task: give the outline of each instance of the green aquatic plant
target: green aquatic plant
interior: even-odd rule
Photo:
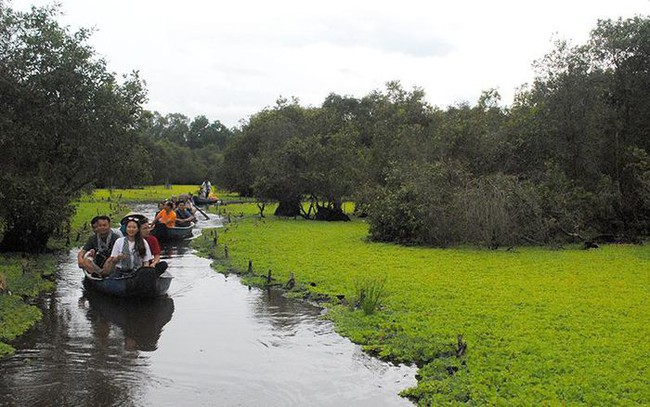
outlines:
[[[366,315],[371,315],[378,309],[384,296],[387,277],[385,276],[365,276],[356,278],[353,283],[355,291],[354,298],[354,307],[361,308]]]

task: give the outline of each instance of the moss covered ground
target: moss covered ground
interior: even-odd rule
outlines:
[[[344,223],[332,223],[276,218],[270,215],[263,219],[257,218],[254,205],[229,205],[221,209],[231,216],[233,222],[224,230],[219,230],[216,248],[212,237],[194,240],[201,252],[216,259],[216,269],[246,272],[250,260],[260,283],[271,269],[276,282],[284,284],[293,272],[296,279],[295,295],[310,298],[331,298],[329,315],[335,322],[338,330],[379,357],[399,362],[414,362],[420,367],[417,386],[402,393],[423,405],[466,403],[480,405],[650,405],[649,366],[650,338],[650,246],[610,245],[593,250],[530,248],[519,248],[509,251],[494,251],[466,248],[444,249],[410,247],[367,242],[368,225],[361,220]],[[354,306],[361,285],[372,278],[386,282],[379,310],[370,316]],[[224,260],[225,244],[230,258]]]

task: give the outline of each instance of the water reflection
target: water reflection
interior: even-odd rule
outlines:
[[[153,351],[157,349],[157,343],[163,328],[171,319],[174,309],[173,299],[167,297],[143,300],[136,300],[125,298],[116,298],[89,291],[85,291],[79,301],[80,307],[88,307],[87,319],[94,328],[95,338],[98,343],[105,343],[109,334],[111,325],[121,328],[126,350]]]
[[[137,398],[138,389],[130,384],[144,379],[147,375],[146,363],[137,358],[137,352],[129,351],[120,327],[101,314],[101,304],[97,301],[74,304],[76,299],[56,293],[42,299],[39,305],[43,312],[43,319],[16,344],[18,349],[16,356],[0,362],[0,406],[64,405],[127,405]],[[144,339],[136,337],[148,346],[157,342],[156,333],[151,333]],[[77,273],[76,278],[78,285],[81,279]]]
[[[184,241],[161,242],[161,258],[170,258],[183,256],[189,254],[192,250],[190,245],[192,241],[188,240],[182,240]]]
[[[282,290],[271,288],[261,290],[261,295],[257,296],[253,304],[255,316],[265,322],[270,323],[273,328],[281,332],[291,332],[302,323],[308,320],[312,320],[321,315],[322,311],[319,307],[314,306],[308,303],[289,299],[283,295]]]

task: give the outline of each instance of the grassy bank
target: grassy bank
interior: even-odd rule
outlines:
[[[650,324],[647,307],[650,296],[650,246],[606,246],[596,250],[551,250],[539,248],[521,248],[511,252],[467,249],[446,249],[418,248],[366,242],[368,226],[358,219],[348,223],[329,223],[298,220],[257,219],[251,207],[228,206],[234,224],[219,233],[217,248],[212,248],[213,240],[199,239],[195,242],[217,259],[224,258],[224,245],[228,244],[229,260],[221,266],[245,271],[251,259],[255,273],[265,276],[270,269],[277,281],[285,283],[293,271],[298,286],[310,290],[312,298],[324,295],[334,298],[329,314],[341,332],[381,357],[396,361],[415,362],[420,366],[418,386],[403,393],[425,405],[467,402],[476,404],[529,405],[546,404],[633,405],[650,403],[650,390],[647,386]],[[348,305],[335,305],[337,295],[347,303],[354,303],[361,289],[379,285],[386,280],[380,310],[371,316]],[[468,350],[458,358],[458,337],[461,333]]]

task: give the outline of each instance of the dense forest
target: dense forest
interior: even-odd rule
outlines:
[[[359,215],[367,215],[373,240],[442,246],[466,242],[493,247],[520,244],[545,244],[568,239],[633,240],[650,232],[650,94],[650,18],[599,21],[586,44],[574,46],[558,41],[553,51],[536,62],[536,80],[520,89],[512,105],[503,108],[497,90],[486,90],[475,104],[462,104],[442,109],[427,104],[423,89],[404,90],[396,81],[361,98],[330,94],[320,107],[301,107],[296,100],[279,100],[276,105],[252,116],[226,147],[220,180],[226,188],[261,199],[281,201],[276,214],[321,219],[341,219],[341,201],[354,199]],[[314,203],[315,214],[298,204],[306,199]]]
[[[650,27],[650,17],[599,21],[585,44],[573,45],[561,41],[535,64],[535,81],[520,88],[512,105],[504,106],[496,89],[484,91],[478,101],[441,108],[428,104],[423,89],[405,90],[397,80],[360,98],[330,93],[320,106],[302,106],[297,99],[279,99],[232,130],[201,115],[192,119],[180,113],[164,114],[145,110],[146,85],[136,72],[120,78],[107,70],[105,63],[87,43],[90,30],[71,31],[57,23],[58,7],[35,8],[26,13],[15,12],[0,0],[0,147],[4,157],[0,163],[0,216],[4,233],[0,249],[38,251],[74,210],[71,203],[90,188],[170,183],[198,183],[206,176],[221,187],[265,202],[280,202],[275,215],[321,220],[345,220],[341,202],[354,200],[358,216],[367,216],[373,240],[440,246],[467,243],[496,247],[523,244],[545,244],[572,239],[634,240],[650,233]]]

